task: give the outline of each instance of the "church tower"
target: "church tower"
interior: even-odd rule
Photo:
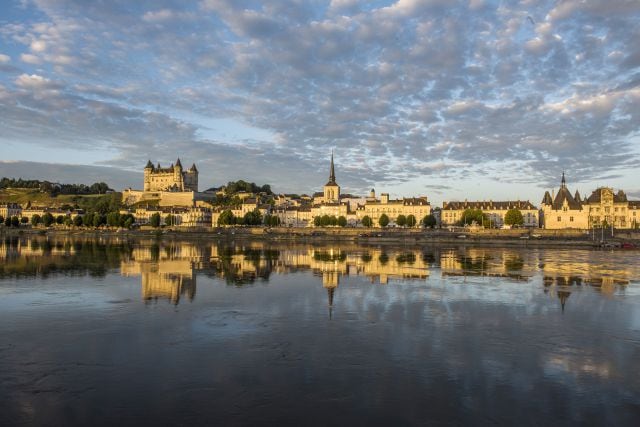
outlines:
[[[338,203],[340,199],[340,186],[336,182],[334,165],[333,152],[332,150],[331,157],[329,180],[325,185],[323,189],[324,197],[324,203]]]

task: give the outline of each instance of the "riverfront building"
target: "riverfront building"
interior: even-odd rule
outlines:
[[[593,191],[589,198],[581,199],[578,190],[573,196],[567,187],[565,176],[563,172],[559,191],[554,197],[547,191],[544,196],[541,209],[543,220],[543,228],[548,229],[586,229],[611,226],[622,229],[638,228],[640,224],[640,201],[630,201],[622,190],[615,192],[612,188],[601,187]]]
[[[451,226],[455,225],[460,221],[464,222],[464,212],[468,209],[480,210],[487,215],[491,225],[499,228],[504,225],[504,219],[507,212],[512,209],[516,209],[520,211],[523,217],[523,226],[528,227],[539,227],[539,211],[533,204],[528,201],[465,201],[461,202],[455,201],[450,202],[444,202],[440,215],[441,226]]]

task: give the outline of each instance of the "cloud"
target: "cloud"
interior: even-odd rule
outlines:
[[[291,0],[268,4],[252,1],[208,0],[196,6],[165,0],[148,9],[144,4],[133,10],[128,2],[93,3],[79,7],[82,2],[60,0],[56,2],[37,1],[27,6],[41,18],[0,24],[0,37],[19,47],[12,57],[20,57],[26,68],[0,79],[7,101],[0,107],[8,138],[23,139],[43,147],[105,147],[111,155],[99,161],[136,168],[149,157],[191,157],[216,170],[209,179],[224,179],[221,173],[237,174],[236,162],[271,182],[301,182],[306,167],[314,171],[314,179],[324,180],[324,166],[318,163],[333,147],[343,154],[344,180],[357,189],[388,182],[414,182],[418,177],[447,181],[490,175],[498,177],[506,170],[523,171],[516,179],[534,184],[555,182],[558,169],[573,169],[576,179],[587,181],[597,178],[601,170],[617,171],[638,163],[638,151],[631,141],[640,129],[636,66],[640,57],[637,26],[638,6],[632,2],[566,2],[550,5],[537,2],[495,5],[490,2],[394,1],[372,3],[343,0],[320,4]],[[240,123],[242,129],[259,129],[269,139],[247,134],[229,141],[209,134],[226,134],[210,122]],[[259,171],[266,157],[280,166],[277,170]],[[493,161],[503,164],[504,168],[490,167]],[[437,164],[456,165],[440,169]]]

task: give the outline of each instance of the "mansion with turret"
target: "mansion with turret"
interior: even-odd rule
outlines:
[[[543,228],[550,229],[588,229],[600,227],[612,227],[622,229],[630,229],[637,228],[640,223],[640,201],[630,201],[622,190],[615,192],[612,188],[604,187],[596,188],[589,197],[582,198],[577,190],[572,196],[568,188],[564,172],[563,171],[560,187],[555,195],[545,192],[540,209],[542,218]]]

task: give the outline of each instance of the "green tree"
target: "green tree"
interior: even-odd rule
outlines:
[[[66,216],[64,219],[63,224],[68,227],[72,225],[73,221],[70,216]],[[82,225],[82,221],[80,221],[81,224],[79,225]]]
[[[331,219],[329,215],[326,214],[321,217],[321,226],[325,227],[331,225]]]
[[[265,225],[274,227],[279,225],[280,223],[280,219],[277,215],[266,214],[264,217],[264,223]]]
[[[257,209],[254,210],[246,213],[243,218],[243,224],[251,226],[259,225],[262,224],[263,220],[261,212]]]
[[[411,214],[407,216],[407,226],[410,227],[415,227],[417,221],[414,215]]]
[[[61,225],[62,223],[63,225],[64,217],[63,215],[58,215],[57,217],[56,215],[55,221],[56,223]]]
[[[380,217],[378,222],[380,226],[384,228],[385,227],[389,224],[389,218],[386,214],[382,214]]]
[[[134,218],[132,217],[128,217],[124,222],[123,226],[128,229],[130,229],[134,222]]]
[[[373,223],[372,219],[368,216],[365,215],[362,219],[362,225],[365,227],[370,228],[373,224]]]
[[[2,223],[6,220],[5,219],[4,217],[0,215],[0,223]]]
[[[432,228],[436,226],[437,222],[435,216],[431,214],[427,215],[422,219],[423,226]]]
[[[396,224],[401,227],[403,227],[407,225],[407,220],[406,216],[401,214],[396,218]]]
[[[20,219],[20,223],[25,224],[27,224],[29,221],[30,220],[26,217],[21,217]]]
[[[347,219],[343,216],[339,216],[337,219],[337,225],[341,227],[345,227],[347,224]]]
[[[20,226],[20,219],[16,216],[12,216],[11,219],[11,226],[16,228]]]
[[[160,213],[156,212],[157,213],[152,214],[149,221],[150,225],[155,228],[159,227],[161,222],[161,218]]]
[[[523,225],[524,221],[523,215],[522,214],[520,210],[516,209],[509,209],[505,215],[504,222],[507,225]]]
[[[314,226],[316,227],[320,227],[322,224],[322,217],[320,216],[315,216],[314,219]]]
[[[92,227],[93,225],[94,215],[96,214],[92,213],[86,213],[83,218],[83,225],[87,227]]]
[[[8,217],[4,219],[4,223],[6,227],[10,227],[11,225],[11,219],[12,218]]]
[[[164,220],[164,224],[167,226],[170,226],[175,225],[175,219],[173,215],[172,214],[168,214],[165,218]]]
[[[73,216],[72,224],[77,227],[79,227],[83,225],[83,219],[81,216],[77,215],[74,218]]]
[[[54,220],[53,216],[49,213],[47,211],[42,217],[42,221],[45,227],[49,227],[54,221]]]
[[[110,227],[115,227],[119,226],[120,222],[120,213],[118,212],[109,212],[106,216],[107,225]]]
[[[34,214],[31,218],[31,223],[33,226],[37,226],[41,221],[41,219],[40,215],[36,214]]]
[[[477,209],[464,209],[461,219],[458,221],[457,225],[461,226],[470,225],[474,223],[474,222],[479,225],[483,225],[488,224],[488,216],[481,211],[483,210]]]
[[[106,218],[104,215],[97,213],[96,212],[93,216],[93,224],[91,224],[95,227],[99,227],[102,225],[106,224]]]
[[[233,225],[235,222],[235,216],[234,216],[232,211],[227,209],[223,211],[220,215],[218,219],[218,226],[222,226]]]

